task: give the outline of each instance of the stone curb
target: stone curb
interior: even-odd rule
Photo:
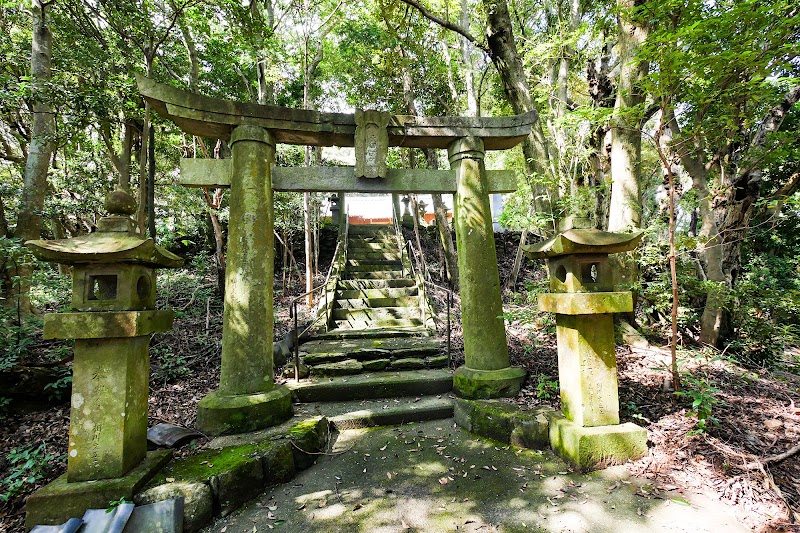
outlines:
[[[477,435],[520,447],[534,449],[544,449],[550,446],[549,427],[549,418],[554,411],[549,408],[542,408],[531,411],[522,410],[514,405],[494,400],[469,400],[458,398],[455,403],[454,416],[457,425],[468,431]]]
[[[338,430],[354,429],[381,426],[399,425],[407,423],[452,418],[454,411],[454,404],[451,399],[430,399],[422,400],[416,403],[381,410],[367,409],[351,412],[329,418],[330,423],[334,425]]]
[[[260,442],[214,449],[207,448],[195,455],[173,461],[141,492],[133,498],[136,504],[146,504],[183,496],[185,501],[184,514],[184,532],[198,531],[209,524],[215,516],[224,517],[260,494],[267,486],[285,482],[293,478],[297,471],[310,467],[327,445],[329,433],[329,420],[325,417],[314,417],[297,423],[284,434],[275,435]]]

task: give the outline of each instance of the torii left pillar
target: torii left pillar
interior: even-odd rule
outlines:
[[[273,349],[273,326],[274,222],[272,176],[276,141],[267,129],[251,125],[240,125],[233,130],[231,138],[232,166],[230,200],[230,219],[226,265],[220,387],[198,403],[197,428],[205,433],[213,435],[247,432],[279,424],[292,415],[290,392],[286,387],[274,384]]]

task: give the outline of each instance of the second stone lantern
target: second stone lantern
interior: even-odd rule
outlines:
[[[539,296],[539,310],[556,313],[560,393],[563,416],[551,421],[551,444],[563,456],[585,470],[628,460],[646,453],[646,431],[632,423],[620,424],[617,372],[614,337],[613,313],[629,312],[633,310],[632,292],[614,292],[608,255],[633,250],[641,239],[642,233],[613,233],[594,229],[568,229],[549,241],[525,247],[525,254],[532,258],[546,258],[551,292]]]

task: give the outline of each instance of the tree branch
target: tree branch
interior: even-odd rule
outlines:
[[[419,11],[424,17],[444,28],[456,32],[486,52],[488,52],[488,48],[477,40],[468,30],[458,25],[435,15],[426,8],[417,0],[402,0],[403,2]]]

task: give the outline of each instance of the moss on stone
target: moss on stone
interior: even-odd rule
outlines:
[[[477,370],[462,366],[455,371],[453,378],[453,388],[459,397],[474,399],[486,399],[515,396],[519,391],[526,374],[523,368],[509,367],[498,370]]]
[[[272,441],[265,441],[261,443],[228,447],[217,450],[206,450],[194,455],[173,461],[155,477],[149,486],[155,486],[167,482],[168,478],[176,481],[199,482],[208,482],[211,478],[224,472],[235,469],[241,465],[268,454],[279,445]]]

